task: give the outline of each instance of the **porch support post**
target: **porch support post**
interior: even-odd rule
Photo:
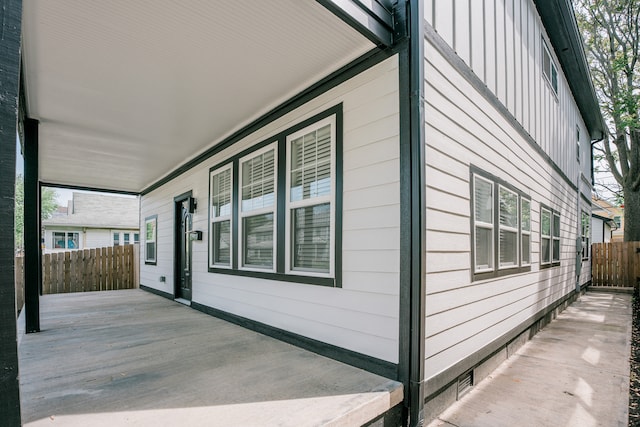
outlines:
[[[424,418],[425,327],[426,266],[425,134],[424,97],[424,25],[423,0],[398,0],[396,13],[398,30],[405,34],[397,34],[403,45],[399,50],[400,154],[400,188],[401,218],[400,255],[399,376],[405,387],[405,425],[412,427],[421,425]]]
[[[38,173],[38,121],[33,119],[25,119],[24,126],[25,141],[24,148],[24,166],[25,170],[24,189],[24,231],[25,253],[24,263],[25,281],[25,311],[26,333],[40,332],[39,296],[40,292],[40,214],[39,201],[40,197]]]
[[[0,167],[0,229],[4,235],[0,242],[0,419],[4,426],[21,426],[17,341],[15,283],[15,248],[14,238],[15,186],[16,134],[17,130],[20,64],[21,21],[22,5],[21,0],[0,0],[0,79]]]

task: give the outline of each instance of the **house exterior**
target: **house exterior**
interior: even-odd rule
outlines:
[[[130,63],[126,73],[95,67],[96,77],[82,71],[93,64],[84,58],[69,69],[55,59],[60,46],[86,47],[70,38],[46,50],[49,31],[67,21],[47,4],[26,4],[23,21],[27,98],[32,100],[24,122],[26,159],[40,140],[40,182],[99,187],[140,195],[141,262],[139,287],[207,313],[404,383],[405,398],[400,408],[387,408],[413,426],[430,419],[485,376],[590,283],[591,171],[590,142],[603,137],[604,128],[569,0],[466,1],[294,1],[256,4],[251,10],[227,3],[223,14],[204,8],[195,11],[161,1],[152,17],[126,5],[119,12],[68,7],[69,17],[94,22],[96,52],[111,52],[110,63]],[[104,112],[99,120],[71,104],[54,114],[57,86],[46,86],[52,79],[75,90],[78,78],[96,91],[70,92]],[[112,147],[108,155],[66,170],[47,166],[53,149],[73,151],[76,143],[90,153]],[[188,56],[204,42],[216,55]],[[133,30],[147,36],[119,44]],[[165,62],[168,52],[178,55],[180,66]],[[163,49],[147,49],[155,36]],[[191,79],[175,79],[186,68]],[[224,20],[224,33],[211,21]],[[175,23],[190,22],[190,32]],[[67,27],[55,37],[74,33]],[[146,77],[131,83],[138,71]],[[220,62],[230,68],[220,75]],[[71,112],[87,121],[69,119]],[[148,107],[154,114],[138,115]],[[120,36],[111,39],[112,26]]]
[[[609,218],[614,222],[611,225],[611,242],[622,242],[624,239],[624,206],[617,206],[603,199],[598,199],[594,198],[592,206],[593,213],[605,218]]]
[[[617,229],[615,221],[611,218],[606,217],[593,213],[592,214],[592,232],[591,243],[610,243],[612,238],[613,230]]]
[[[139,218],[139,200],[134,197],[129,197],[89,193],[73,192],[72,197],[64,213],[55,215],[48,219],[42,221],[44,252],[53,252],[78,249],[87,249],[138,243],[140,239]]]

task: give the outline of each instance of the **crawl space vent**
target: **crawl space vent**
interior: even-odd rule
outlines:
[[[469,371],[458,379],[458,383],[457,398],[460,398],[466,393],[470,390],[473,385],[473,371]]]

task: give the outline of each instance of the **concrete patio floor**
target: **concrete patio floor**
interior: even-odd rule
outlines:
[[[632,311],[631,294],[590,292],[583,295],[490,375],[432,422],[429,426],[485,427],[512,426],[531,427],[558,426],[586,427],[605,426],[627,426],[628,414]]]
[[[318,355],[201,313],[183,305],[140,290],[118,291],[41,296],[41,333],[20,336],[19,363],[23,423],[28,426],[114,426],[119,425],[154,426],[320,426],[357,426],[372,420],[402,401],[402,384]]]

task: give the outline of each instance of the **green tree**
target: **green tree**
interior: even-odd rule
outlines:
[[[16,249],[23,248],[24,224],[24,181],[22,175],[18,175],[16,178],[15,197],[15,245]],[[57,208],[58,206],[55,200],[56,196],[56,192],[51,188],[43,187],[41,193],[41,218],[46,219],[50,218],[52,214]]]
[[[624,241],[640,241],[640,122],[639,118],[640,98],[640,81],[638,66],[640,55],[640,2],[636,0],[575,0],[576,17],[584,39],[587,57],[591,70],[596,91],[600,100],[602,110],[611,135],[603,140],[601,150],[609,170],[619,185],[624,200],[625,216]]]

